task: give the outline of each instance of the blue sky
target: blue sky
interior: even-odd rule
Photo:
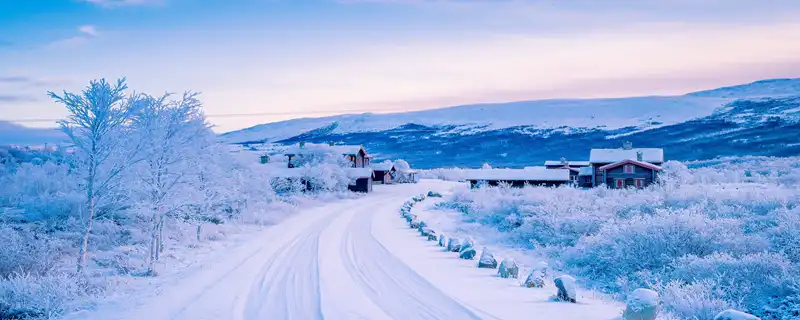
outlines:
[[[581,98],[680,93],[774,77],[800,77],[800,1],[780,0],[669,0],[507,0],[488,1],[472,0],[127,0],[1,0],[0,5],[0,119],[63,118],[64,110],[46,98],[46,90],[79,90],[89,79],[127,77],[131,88],[153,94],[191,89],[203,92],[207,115],[261,113],[251,116],[209,117],[220,132],[282,119],[362,111],[383,112],[414,110],[462,104],[550,98]],[[41,122],[26,125],[47,126],[53,123]]]

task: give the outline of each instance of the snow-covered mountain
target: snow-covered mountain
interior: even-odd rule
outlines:
[[[231,143],[277,142],[290,143],[301,141],[363,144],[379,158],[404,158],[417,168],[448,166],[476,167],[485,161],[501,166],[519,167],[538,164],[544,160],[565,157],[576,160],[585,159],[591,147],[617,147],[626,139],[641,147],[664,147],[668,159],[689,160],[739,155],[771,155],[780,156],[800,154],[800,79],[775,79],[687,94],[682,96],[597,99],[548,100],[461,106],[407,113],[343,115],[321,118],[305,118],[260,125],[221,135],[224,141]]]

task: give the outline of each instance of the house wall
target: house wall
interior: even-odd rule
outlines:
[[[356,180],[354,185],[349,185],[348,188],[350,191],[357,192],[367,193],[372,191],[372,178],[360,178]]]
[[[594,175],[593,183],[593,187],[597,187],[603,184],[604,183],[603,178],[603,172],[599,170],[599,168],[608,164],[610,163],[598,163],[596,164],[592,164]]]
[[[375,170],[374,172],[375,174],[375,178],[373,182],[379,184],[388,184],[390,181],[390,173],[387,171]]]
[[[635,187],[635,179],[643,179],[644,181],[643,187],[645,187],[653,183],[653,170],[644,167],[634,166],[634,173],[624,173],[624,165],[606,171],[605,185],[610,188],[616,188],[616,179],[625,179],[625,187]],[[601,176],[604,172],[600,172]]]
[[[592,187],[592,176],[579,176],[578,179],[578,186],[584,188],[588,188]]]

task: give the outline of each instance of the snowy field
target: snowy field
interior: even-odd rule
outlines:
[[[800,217],[800,158],[743,157],[688,163],[692,170],[679,163],[667,163],[664,184],[645,190],[581,190],[570,188],[483,189],[479,190],[456,189],[452,195],[435,203],[427,203],[419,217],[446,233],[462,237],[473,236],[477,241],[494,245],[497,250],[530,265],[538,261],[546,261],[559,270],[577,276],[581,284],[622,300],[635,288],[650,288],[660,293],[664,309],[677,319],[710,319],[726,308],[745,310],[766,319],[798,319],[800,315]],[[456,170],[438,170],[427,173],[457,180],[460,173]]]

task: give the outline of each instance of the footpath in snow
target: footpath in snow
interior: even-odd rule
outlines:
[[[221,259],[180,277],[154,295],[132,300],[124,306],[110,307],[72,317],[71,319],[393,319],[611,319],[619,317],[623,308],[620,304],[584,298],[576,304],[551,301],[557,290],[552,284],[540,289],[521,287],[517,279],[502,279],[495,276],[496,270],[477,269],[475,260],[463,260],[421,237],[399,217],[399,208],[411,197],[431,190],[446,191],[454,185],[446,182],[424,180],[418,184],[375,186],[373,193],[357,199],[343,200],[307,210],[263,231],[246,243],[227,252]]]

